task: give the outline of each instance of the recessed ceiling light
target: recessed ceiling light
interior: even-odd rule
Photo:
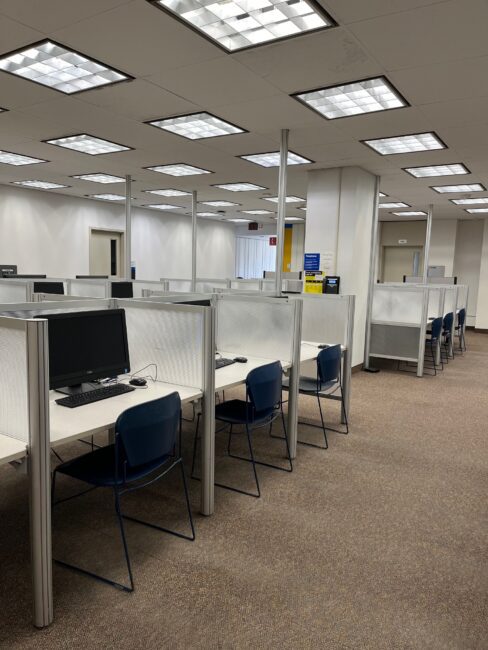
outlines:
[[[297,99],[328,119],[334,119],[374,112],[384,111],[408,106],[409,104],[385,77],[367,79],[299,93],[292,95]]]
[[[454,204],[459,205],[475,205],[488,204],[488,197],[483,197],[485,198],[476,198],[454,199],[449,200]]]
[[[0,69],[4,71],[68,94],[78,93],[94,88],[132,79],[131,77],[51,40],[44,40],[3,55],[0,59]]]
[[[379,192],[379,197],[382,198],[387,197],[387,194],[383,193],[384,192]]]
[[[285,217],[285,221],[290,222],[303,222],[304,220],[304,218],[291,216],[289,217]],[[272,219],[277,220],[277,217],[272,217]]]
[[[398,216],[410,216],[408,217],[417,216],[427,216],[427,213],[426,213],[422,211],[406,211],[402,212],[394,212],[392,213]]]
[[[244,191],[254,191],[263,190],[268,189],[262,186],[251,183],[243,182],[239,182],[235,183],[219,184],[213,186],[218,188],[235,192]]]
[[[409,205],[403,202],[391,202],[389,203],[380,203],[379,206],[380,209],[385,209],[406,208],[410,207]]]
[[[449,185],[437,186],[432,186],[432,189],[439,193],[454,193],[471,192],[486,191],[486,188],[482,185],[478,183],[472,184]]]
[[[4,151],[0,151],[0,163],[16,166],[34,164],[48,162],[45,160],[31,157],[15,153]]]
[[[217,217],[219,216],[218,213],[214,212],[208,212],[202,211],[204,212],[197,212],[197,216],[202,217]]]
[[[257,209],[255,210],[242,210],[242,214],[243,213],[254,215],[257,215],[274,214],[272,211],[261,209]]]
[[[474,208],[470,209],[466,209],[465,211],[472,214],[488,213],[488,208]]]
[[[334,22],[321,6],[310,0],[215,0],[211,2],[203,0],[149,0],[152,4],[177,16],[227,51],[236,51],[308,32],[335,26]]]
[[[427,177],[446,176],[468,174],[471,172],[467,169],[465,165],[461,163],[455,163],[457,164],[440,165],[424,166],[404,168],[404,171],[417,178]]]
[[[226,221],[236,223],[251,223],[251,220],[247,219],[237,218],[228,218],[230,219],[226,219]]]
[[[298,209],[305,211],[307,211],[307,207],[305,206],[303,207],[299,207]]]
[[[434,132],[422,133],[367,140],[360,141],[374,150],[381,155],[389,155],[443,149],[447,147]]]
[[[211,200],[209,201],[202,201],[201,204],[216,207],[229,207],[241,205],[238,203],[222,200]]]
[[[241,133],[245,133],[245,130],[219,118],[207,112],[197,113],[150,121],[146,123],[192,140],[194,140],[217,137]]]
[[[239,156],[239,158],[246,160],[266,168],[279,167],[280,163],[280,151],[267,153],[253,154]],[[287,165],[311,164],[313,161],[290,151],[287,158]]]
[[[175,189],[158,189],[154,190],[143,190],[143,192],[150,193],[162,196],[169,197],[176,197],[187,196],[191,194],[190,192],[183,191]]]
[[[98,155],[117,152],[130,150],[132,148],[86,134],[79,134],[70,136],[43,141],[47,143],[91,155]]]
[[[148,167],[146,169],[157,172],[173,176],[185,176],[203,174],[208,174],[213,172],[207,170],[183,163],[176,163],[178,164],[160,165]]]
[[[302,202],[306,200],[304,199],[299,197],[293,196],[287,196],[285,200],[286,203]],[[263,196],[264,200],[270,201],[276,203],[278,203],[278,197],[264,197]]]
[[[66,185],[55,183],[36,180],[26,180],[24,181],[14,181],[13,184],[34,188],[41,189],[55,189],[66,188],[70,186]]]
[[[102,193],[100,194],[88,195],[88,198],[98,199],[102,200],[111,201],[125,201],[126,198],[125,195],[122,195],[110,193]]]
[[[145,204],[144,207],[161,210],[168,210],[183,209],[181,208],[183,207],[174,205],[168,204]]]
[[[86,174],[71,176],[74,178],[93,182],[105,184],[125,182],[125,178],[108,174],[100,173],[94,173],[90,174]]]

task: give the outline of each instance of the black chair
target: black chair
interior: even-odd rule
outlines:
[[[426,338],[426,351],[428,350],[432,359],[432,368],[434,371],[433,375],[437,375],[436,351],[440,349],[443,325],[443,320],[441,316],[433,320],[431,324],[430,338]],[[443,370],[442,354],[440,354],[440,369]],[[427,367],[424,362],[424,368]]]
[[[297,443],[321,449],[328,449],[327,430],[343,434],[349,434],[349,427],[344,402],[342,383],[341,358],[342,354],[340,345],[334,345],[320,351],[316,359],[317,371],[316,378],[310,377],[300,377],[299,384],[299,392],[308,395],[316,396],[318,404],[321,421],[320,425],[307,422],[299,421],[299,423],[304,425],[322,429],[324,437],[325,445],[321,445],[297,439]],[[328,398],[334,394],[340,388],[340,392],[341,410],[345,424],[345,430],[340,430],[326,426],[321,405],[321,398]],[[283,384],[283,389],[288,390],[290,383],[286,380]]]
[[[445,358],[445,362],[448,363],[450,358],[449,349],[451,345],[452,329],[453,324],[454,316],[453,312],[449,312],[444,316],[443,321],[442,327],[441,346],[441,357],[444,350]]]
[[[52,481],[52,497],[54,505],[82,495],[91,490],[100,487],[112,488],[115,498],[115,509],[119,525],[129,577],[129,586],[117,582],[76,566],[57,560],[58,564],[92,577],[125,591],[131,592],[135,589],[123,521],[127,519],[185,539],[194,540],[195,534],[182,458],[175,454],[176,437],[181,425],[181,401],[178,393],[174,392],[168,396],[129,408],[118,417],[115,427],[115,443],[98,449],[60,465],[54,471]],[[178,466],[180,467],[191,531],[189,536],[122,513],[119,499],[125,494],[149,486]],[[54,500],[56,478],[57,474],[63,474],[93,486],[83,492],[56,502]]]
[[[281,389],[283,372],[281,363],[277,361],[257,368],[249,372],[246,381],[246,401],[237,399],[225,401],[216,405],[215,414],[216,420],[226,424],[221,430],[228,429],[228,435],[227,452],[230,457],[251,463],[256,487],[256,493],[247,491],[221,483],[215,483],[216,486],[231,490],[243,494],[259,498],[261,494],[256,465],[261,465],[284,471],[291,472],[293,468],[282,405],[282,393]],[[255,459],[252,443],[252,432],[256,429],[269,425],[269,434],[271,435],[273,423],[280,415],[285,433],[284,437],[289,467],[283,467]],[[238,434],[234,430],[234,425],[244,425],[249,452],[249,458],[233,454],[231,450],[233,435]],[[193,449],[192,476],[195,479],[194,472],[198,438],[199,420],[195,432]]]
[[[457,334],[459,341],[459,350],[462,352],[466,351],[465,335],[465,331],[466,311],[464,307],[458,312],[457,319],[457,324],[455,327],[455,333]]]

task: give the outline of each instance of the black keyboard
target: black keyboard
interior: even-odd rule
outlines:
[[[137,390],[133,387],[125,384],[114,384],[82,393],[73,394],[66,397],[55,400],[57,404],[70,408],[74,408],[112,397]]]
[[[236,363],[233,359],[225,358],[220,358],[216,359],[215,364],[216,369],[219,369],[233,364]]]

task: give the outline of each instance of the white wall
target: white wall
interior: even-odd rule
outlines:
[[[458,220],[457,225],[456,244],[455,248],[453,273],[458,279],[458,284],[467,284],[469,288],[467,319],[467,325],[474,326],[476,321],[479,283],[480,275],[481,254],[483,238],[483,228],[484,224],[483,220]]]
[[[445,276],[449,277],[453,275],[454,259],[455,248],[457,228],[457,220],[453,219],[433,219],[432,224],[431,240],[429,258],[429,266],[445,266]]]
[[[480,266],[477,307],[475,324],[476,328],[481,329],[488,330],[488,218],[484,220],[484,233],[482,243]]]
[[[89,227],[111,228],[121,230],[125,229],[125,209],[123,205],[115,205],[105,202],[0,185],[0,264],[18,264],[18,273],[44,273],[52,277],[73,277],[77,274],[89,274]],[[151,210],[134,207],[132,213],[132,258],[136,263],[138,278],[149,280],[164,277],[191,277],[191,218],[184,215],[162,213]],[[198,227],[197,271],[199,276],[210,277],[232,277],[234,273],[235,249],[235,229],[232,224],[200,219]]]

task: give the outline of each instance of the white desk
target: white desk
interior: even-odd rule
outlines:
[[[0,465],[23,458],[26,454],[26,449],[27,443],[2,434],[0,434]]]

